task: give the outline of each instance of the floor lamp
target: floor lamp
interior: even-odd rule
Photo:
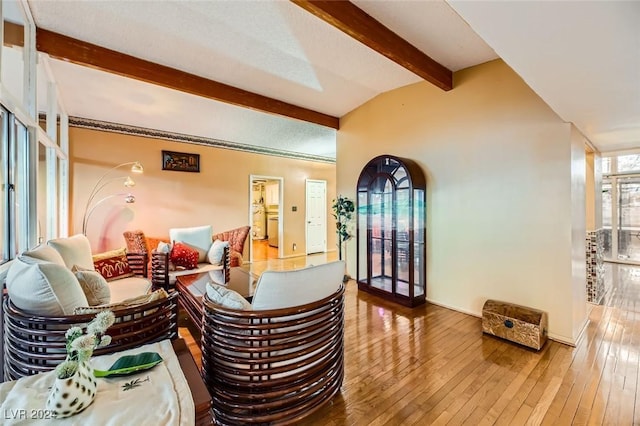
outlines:
[[[108,200],[117,197],[125,197],[125,203],[129,204],[131,203],[135,203],[135,196],[130,193],[120,193],[116,194],[113,194],[105,197],[100,200],[93,205],[89,210],[85,212],[83,219],[83,223],[82,227],[84,236],[86,234],[87,226],[91,215],[99,205]]]
[[[110,183],[116,180],[124,180],[123,185],[128,188],[135,186],[135,183],[130,176],[108,177],[108,175],[117,169],[127,166],[131,166],[131,173],[141,174],[144,170],[140,162],[136,161],[131,162],[126,162],[111,168],[100,177],[92,189],[87,200],[84,211],[82,222],[82,233],[86,235],[88,221],[90,216],[98,205],[102,204],[105,201],[115,197],[124,196],[126,203],[135,203],[135,197],[129,193],[120,193],[107,196],[94,203],[93,202],[96,197],[101,190]]]

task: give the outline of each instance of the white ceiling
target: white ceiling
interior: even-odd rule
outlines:
[[[368,48],[288,1],[66,1],[28,0],[32,14],[39,27],[303,107],[340,117],[382,92],[420,81],[419,77]],[[355,4],[437,61],[454,71],[494,59],[499,55],[565,120],[573,122],[601,150],[640,147],[640,2],[510,2],[428,1],[354,1]],[[241,108],[60,61],[49,60],[68,114],[73,116],[190,135],[248,145],[335,158],[335,131],[321,126]]]
[[[448,2],[538,94],[565,121],[572,122],[601,152],[640,148],[640,1],[535,1],[513,2],[486,1],[476,2],[455,0]]]

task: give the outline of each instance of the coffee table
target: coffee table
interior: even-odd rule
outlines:
[[[184,309],[192,322],[200,331],[202,326],[203,304],[202,298],[206,291],[206,283],[213,282],[235,291],[250,301],[254,293],[257,282],[257,276],[240,267],[231,267],[229,280],[226,284],[219,271],[215,271],[186,275],[176,277],[175,289],[179,292],[178,301],[180,307]]]

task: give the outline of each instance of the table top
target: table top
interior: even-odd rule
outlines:
[[[192,297],[201,298],[206,292],[206,284],[210,281],[235,291],[249,300],[254,294],[257,282],[257,276],[240,267],[232,267],[230,270],[230,280],[225,284],[219,271],[212,271],[186,275],[176,277],[176,288],[182,292],[187,291]]]
[[[142,424],[145,420],[152,423],[189,426],[195,424],[211,424],[209,409],[211,405],[211,397],[183,340],[164,340],[120,352],[92,357],[91,363],[94,368],[106,369],[119,357],[147,351],[156,352],[163,358],[163,362],[151,369],[142,371],[125,377],[112,377],[99,379],[95,401],[80,413],[66,420],[65,424],[103,424],[107,418],[116,425],[125,422]],[[46,425],[50,424],[52,415],[45,410],[45,402],[52,384],[56,380],[54,371],[39,374],[0,384],[0,407],[3,413],[10,413],[10,416],[4,419],[3,424],[21,423],[28,419],[29,423]],[[130,410],[132,405],[138,405],[141,410]],[[160,410],[150,408],[157,405],[164,408]]]

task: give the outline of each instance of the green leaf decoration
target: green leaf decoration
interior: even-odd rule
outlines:
[[[145,352],[134,355],[129,355],[121,357],[107,370],[94,370],[94,376],[97,377],[120,376],[128,375],[133,373],[151,368],[163,361],[162,357],[157,352]]]

